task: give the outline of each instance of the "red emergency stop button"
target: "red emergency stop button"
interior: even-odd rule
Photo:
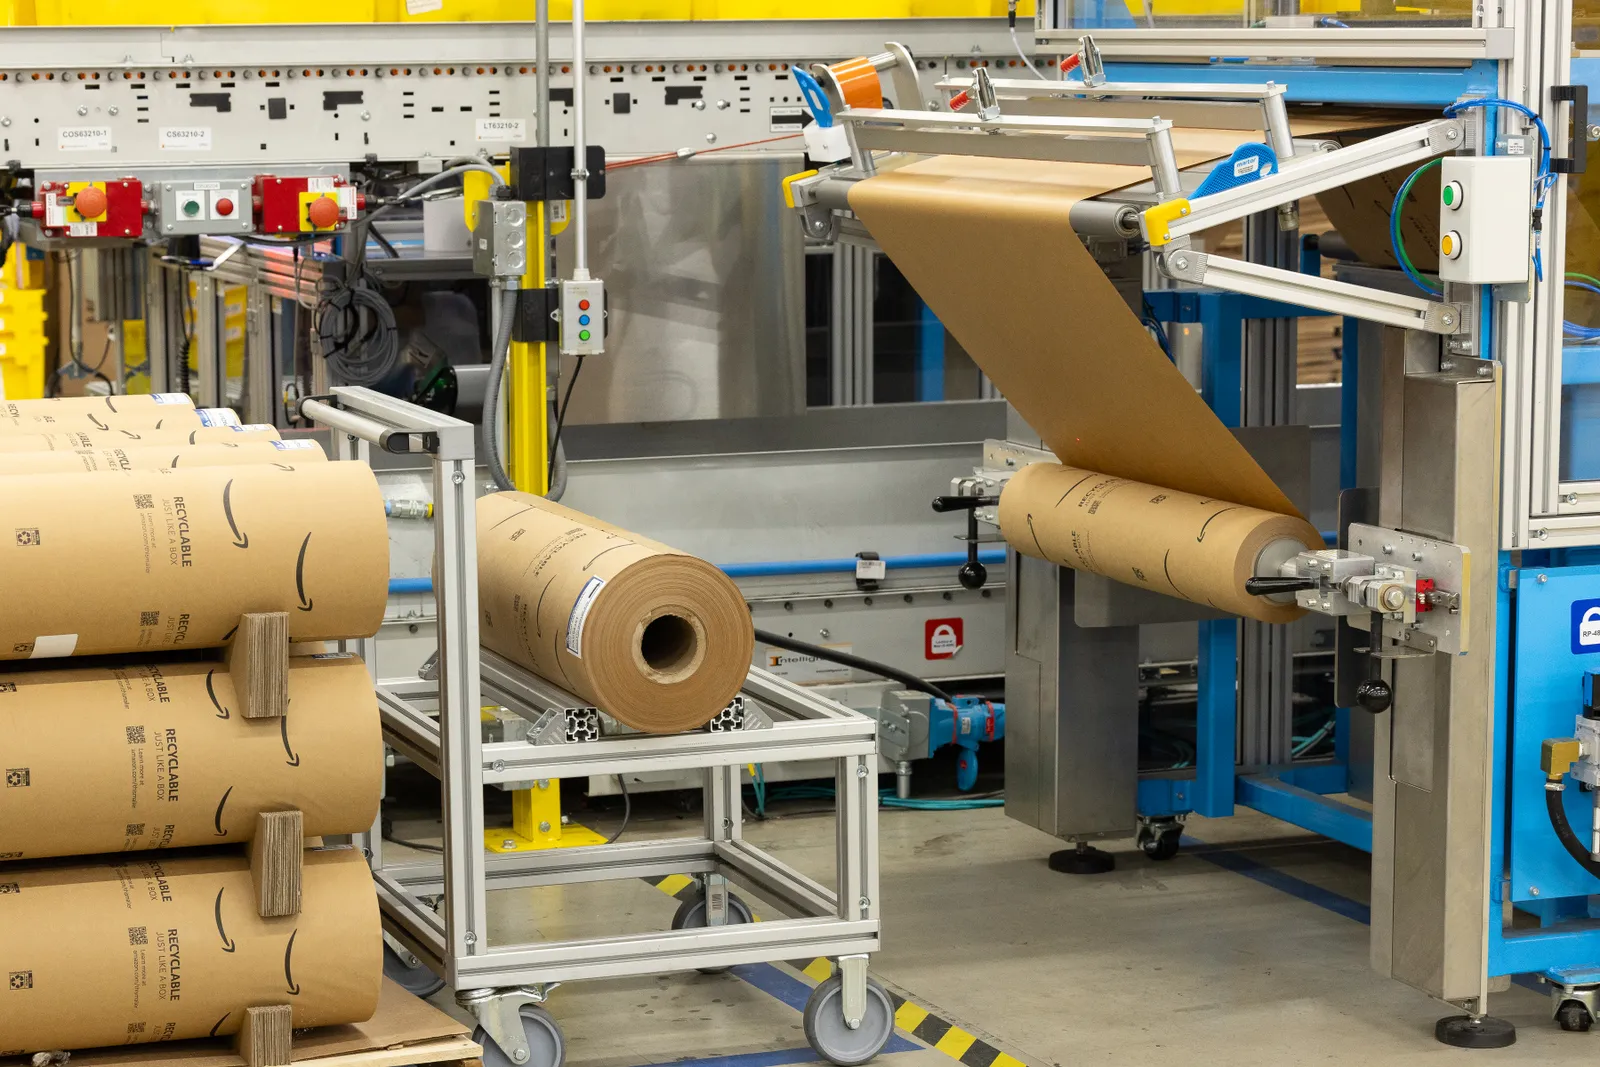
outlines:
[[[234,202],[229,198],[224,197],[216,200],[214,207],[215,213],[221,217],[229,217],[233,215],[235,208]]]
[[[318,229],[325,229],[337,225],[340,219],[340,212],[337,202],[329,196],[321,196],[309,204],[307,210],[308,219],[312,226]]]
[[[91,186],[79,190],[74,197],[74,208],[80,216],[86,219],[96,218],[104,213],[107,207],[107,198],[104,190]]]

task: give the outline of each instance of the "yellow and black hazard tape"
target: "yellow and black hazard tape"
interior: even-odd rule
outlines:
[[[938,1016],[928,1009],[889,990],[895,1010],[896,1027],[968,1067],[1027,1067],[1022,1061],[998,1049],[966,1030]],[[680,901],[694,898],[699,893],[699,882],[692,876],[677,874],[649,881],[660,891]],[[794,960],[793,965],[814,982],[824,981],[833,974],[833,962],[823,956],[807,962]]]

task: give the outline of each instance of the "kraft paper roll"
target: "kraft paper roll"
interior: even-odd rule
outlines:
[[[293,917],[262,919],[256,913],[250,871],[242,849],[99,864],[62,863],[0,867],[0,998],[0,1055],[230,1035],[238,1032],[247,1007],[289,1004],[294,1028],[364,1022],[376,1011],[382,974],[382,939],[371,873],[358,850],[344,849],[305,853],[302,911]]]
[[[481,644],[589,701],[635,729],[659,734],[701,726],[727,705],[742,686],[752,658],[754,635],[749,611],[735,583],[709,563],[539,497],[523,493],[499,493],[480,498],[477,504]]]
[[[146,393],[111,396],[88,396],[37,398],[0,402],[0,415],[13,418],[25,415],[43,414],[68,415],[86,412],[106,413],[117,415],[125,412],[154,409],[168,411],[183,407],[194,408],[193,399],[186,393]]]
[[[65,430],[104,431],[117,429],[170,428],[190,429],[239,424],[238,416],[226,408],[197,409],[187,404],[126,406],[113,409],[102,404],[85,407],[32,409],[8,412],[0,405],[0,434],[32,434]],[[123,398],[101,398],[107,401]]]
[[[1283,514],[1297,514],[1289,500],[1213,413],[1151,337],[1080,241],[1068,219],[1076,202],[1148,178],[1147,168],[937,156],[856,183],[848,201],[886,253],[999,390],[1063,463]],[[971,259],[951,249],[988,249],[976,274]]]
[[[168,447],[141,445],[130,447],[111,446],[65,451],[22,452],[0,455],[0,474],[66,473],[172,469],[211,466],[238,466],[276,463],[302,465],[326,462],[326,456],[318,442],[306,439],[282,440],[246,439],[193,445],[178,442]]]
[[[1124,583],[1267,622],[1289,622],[1303,614],[1300,608],[1245,593],[1244,581],[1255,574],[1258,557],[1271,546],[1268,557],[1278,562],[1303,549],[1323,545],[1319,532],[1303,519],[1059,464],[1035,462],[1013,476],[1000,495],[999,518],[1002,534],[1018,551],[1058,565],[1100,574]]]
[[[0,660],[213,647],[226,642],[244,612],[287,611],[292,642],[370,636],[381,624],[387,597],[389,550],[382,495],[368,466],[350,462],[118,472],[87,479],[54,475],[22,475],[5,479],[6,525],[0,532],[0,573],[8,595],[0,606]]]
[[[374,824],[382,789],[383,755],[376,697],[365,663],[352,655],[292,658],[288,678],[289,714],[281,719],[243,719],[233,680],[224,664],[195,662],[0,673],[0,730],[6,787],[0,789],[0,855],[25,859],[238,843],[254,837],[257,813],[300,809],[306,836],[363,832]]]
[[[89,449],[152,445],[201,444],[205,443],[280,440],[276,427],[266,424],[245,424],[238,426],[201,427],[186,426],[146,427],[105,430],[61,430],[39,433],[7,433],[0,429],[0,453]]]

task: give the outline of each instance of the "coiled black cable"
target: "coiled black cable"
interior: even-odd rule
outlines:
[[[400,364],[400,348],[394,311],[377,287],[376,279],[363,270],[352,285],[325,277],[318,285],[319,298],[314,314],[314,326],[323,355],[339,382],[357,386],[373,386],[387,378]]]

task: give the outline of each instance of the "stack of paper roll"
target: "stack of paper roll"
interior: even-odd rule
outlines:
[[[288,658],[286,716],[245,718],[242,689],[221,653],[189,653],[226,645],[247,613],[285,613],[290,643],[370,637],[382,622],[389,573],[387,524],[376,478],[364,463],[329,463],[319,446],[198,424],[192,406],[168,399],[110,397],[18,403],[0,409],[0,481],[9,520],[0,548],[8,595],[0,608],[0,660],[56,662],[0,664],[0,766],[0,956],[10,980],[0,984],[0,1054],[227,1035],[239,1031],[246,1007],[289,1003],[296,1027],[363,1021],[376,1009],[383,964],[374,887],[361,853],[343,848],[305,853],[300,912],[287,918],[261,918],[245,851],[263,813],[299,811],[306,836],[346,836],[372,827],[381,795],[383,756],[376,698],[365,663],[343,652]],[[30,434],[42,416],[73,430]],[[117,428],[83,430],[76,423],[86,413]],[[64,658],[115,653],[114,661],[64,662]],[[43,442],[13,451],[8,442]]]

